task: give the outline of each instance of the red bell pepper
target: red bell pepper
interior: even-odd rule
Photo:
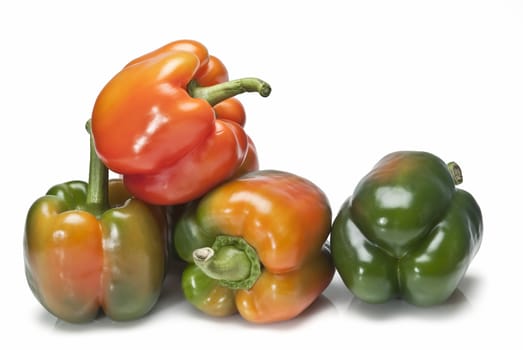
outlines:
[[[184,203],[199,197],[218,184],[241,173],[257,169],[257,159],[254,144],[244,130],[245,112],[242,105],[234,96],[243,92],[257,92],[263,96],[269,96],[271,89],[268,84],[256,78],[250,78],[228,81],[228,73],[223,63],[217,58],[208,54],[207,49],[198,42],[190,40],[178,40],[131,61],[107,83],[98,96],[92,114],[92,131],[98,156],[110,170],[123,175],[123,181],[130,192],[135,196],[150,203],[163,205]]]

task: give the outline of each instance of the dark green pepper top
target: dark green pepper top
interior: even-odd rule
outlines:
[[[331,239],[332,256],[339,273],[347,287],[361,300],[371,303],[380,303],[396,297],[402,297],[414,305],[431,305],[443,302],[454,292],[479,248],[482,237],[482,215],[479,206],[469,193],[454,186],[462,181],[460,168],[454,163],[446,164],[435,155],[425,152],[403,151],[389,154],[379,161],[373,169],[359,182],[352,195],[343,205],[334,221]]]

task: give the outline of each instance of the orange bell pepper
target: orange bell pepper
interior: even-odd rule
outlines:
[[[334,265],[325,243],[331,228],[331,211],[327,198],[319,188],[309,181],[296,175],[284,172],[267,170],[251,172],[221,185],[196,202],[190,203],[175,226],[173,242],[179,256],[189,263],[182,276],[182,289],[187,300],[204,313],[216,316],[226,316],[237,312],[248,321],[256,323],[268,323],[292,319],[301,313],[318,298],[331,281],[334,273]]]
[[[91,143],[89,181],[71,181],[53,186],[45,195],[34,201],[27,214],[24,238],[24,258],[27,282],[37,300],[53,315],[68,322],[81,323],[94,320],[102,311],[109,318],[120,321],[137,319],[147,314],[156,304],[162,290],[168,261],[167,233],[168,229],[166,213],[163,207],[151,205],[131,196],[120,179],[108,180],[108,170],[98,159]]]

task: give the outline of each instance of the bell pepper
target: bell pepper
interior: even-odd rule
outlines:
[[[331,237],[331,248],[335,265],[343,281],[356,297],[368,303],[382,303],[394,298],[402,298],[413,305],[428,306],[443,303],[451,296],[458,286],[480,246],[483,233],[482,214],[479,206],[471,194],[455,187],[463,181],[460,167],[453,162],[447,164],[431,153],[415,151],[398,151],[390,154],[381,159],[369,173],[361,179],[351,195],[342,206],[334,221]]]
[[[108,170],[98,159],[92,145],[88,182],[72,181],[54,186],[42,197],[36,200],[29,209],[26,220],[24,242],[25,271],[28,283],[35,296],[46,309],[58,318],[73,323],[87,322],[96,318],[101,310],[111,319],[121,321],[139,318],[149,312],[156,303],[160,294],[167,267],[167,218],[163,207],[153,206],[131,196],[120,179],[108,180]]]
[[[182,204],[199,197],[218,184],[234,176],[240,168],[246,168],[245,160],[256,157],[255,147],[243,127],[246,121],[244,106],[233,96],[245,92],[257,92],[264,97],[270,94],[272,88],[265,82],[256,78],[247,78],[229,81],[226,66],[217,58],[209,54],[205,46],[193,40],[178,40],[131,61],[106,84],[97,97],[92,114],[92,126],[96,149],[100,158],[109,169],[123,175],[124,184],[134,196],[153,204],[170,205]]]
[[[318,298],[331,281],[335,270],[326,242],[331,229],[331,210],[327,198],[321,190],[308,180],[293,174],[272,170],[261,170],[249,173],[218,186],[199,200],[190,203],[176,224],[173,241],[179,257],[188,263],[182,274],[182,289],[185,297],[192,305],[206,314],[214,316],[225,316],[237,313],[251,323],[270,323],[292,319],[302,312]]]

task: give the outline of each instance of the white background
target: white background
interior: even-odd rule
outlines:
[[[523,228],[522,223],[521,118],[523,114],[523,2],[506,0],[372,1],[84,1],[46,1],[3,1],[0,7],[0,78],[2,218],[1,289],[0,305],[4,319],[0,347],[13,340],[19,346],[34,342],[57,349],[126,346],[176,349],[189,346],[221,348],[271,348],[283,345],[297,349],[308,345],[352,349],[365,348],[440,349],[444,346],[498,346],[504,348],[521,348]],[[271,83],[274,92],[266,100],[253,94],[240,96],[248,114],[246,129],[256,142],[262,167],[286,170],[309,178],[326,192],[335,213],[363,175],[385,154],[401,149],[424,150],[461,165],[465,178],[461,187],[472,193],[484,211],[484,242],[455,295],[444,305],[427,309],[414,308],[400,301],[371,306],[355,300],[337,276],[321,298],[308,311],[293,321],[265,326],[249,324],[238,316],[218,320],[200,315],[182,299],[176,275],[170,275],[167,288],[153,313],[136,322],[116,323],[103,319],[81,326],[59,322],[40,306],[29,290],[24,276],[22,244],[25,215],[31,203],[54,184],[87,177],[88,139],[84,126],[100,88],[130,59],[182,37],[199,40],[228,66],[230,79],[254,75]]]

